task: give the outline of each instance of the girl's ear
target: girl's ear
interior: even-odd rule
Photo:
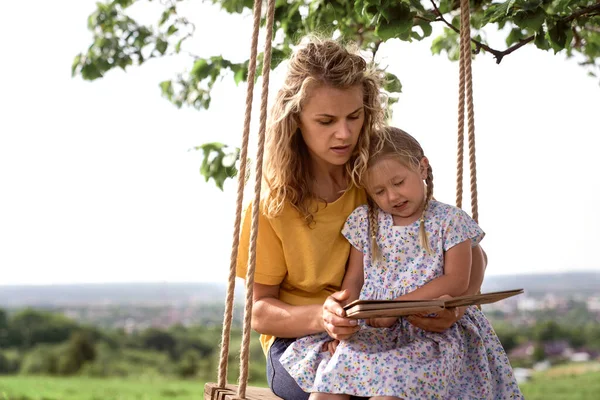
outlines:
[[[420,161],[419,172],[422,179],[425,180],[427,179],[428,170],[429,166],[429,162],[427,158],[428,157],[423,157]]]

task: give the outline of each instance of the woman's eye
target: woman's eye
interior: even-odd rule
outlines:
[[[404,181],[401,181],[394,183],[394,186],[400,186],[403,182]]]
[[[320,124],[323,125],[330,125],[332,122],[332,120],[322,120],[317,122]]]
[[[352,120],[356,120],[359,119],[360,115],[358,113],[357,115],[353,115],[348,117],[348,119]]]
[[[375,195],[379,196],[383,195],[384,191],[382,190],[378,190],[380,191],[377,191],[376,190]]]

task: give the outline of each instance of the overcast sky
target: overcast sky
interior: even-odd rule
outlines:
[[[199,176],[201,154],[188,149],[211,140],[239,145],[243,121],[245,86],[236,87],[229,79],[217,85],[210,111],[178,110],[162,97],[157,83],[192,65],[186,56],[150,62],[142,67],[108,73],[104,79],[90,83],[69,76],[73,57],[91,43],[85,21],[95,7],[95,0],[71,0],[67,8],[42,0],[1,3],[0,8],[1,81],[0,100],[0,284],[36,284],[93,282],[170,281],[226,281],[234,211],[235,183],[231,182],[223,193]],[[506,57],[499,66],[488,53],[479,55],[473,64],[475,101],[480,222],[487,235],[482,243],[489,256],[488,275],[600,269],[596,248],[600,242],[600,182],[598,172],[600,85],[572,60],[527,46]],[[457,65],[429,52],[430,41],[409,44],[393,41],[381,47],[379,61],[402,80],[403,92],[394,110],[393,124],[418,137],[434,168],[436,198],[453,204],[455,184]],[[202,56],[222,54],[240,61],[247,58],[251,21],[249,17],[230,16],[209,5],[197,3],[186,11],[197,26],[197,37],[187,48]],[[152,21],[158,9],[156,3],[137,8],[137,15]],[[280,69],[272,75],[271,87],[276,89],[282,75]],[[238,26],[238,36],[223,26]],[[497,39],[493,47],[505,47]]]

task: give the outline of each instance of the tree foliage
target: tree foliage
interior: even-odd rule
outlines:
[[[452,60],[458,59],[459,0],[276,0],[272,69],[288,56],[298,38],[308,33],[317,32],[331,36],[340,36],[357,42],[363,50],[376,54],[380,45],[388,40],[419,41],[432,35],[434,23],[444,25],[443,33],[432,41],[431,50],[434,54],[445,53]],[[471,13],[472,45],[474,53],[490,53],[499,64],[502,59],[525,45],[532,45],[542,50],[565,53],[569,57],[575,57],[595,76],[600,66],[597,61],[600,53],[600,0],[471,0]],[[75,56],[71,72],[88,80],[99,79],[112,69],[140,65],[152,59],[178,54],[185,50],[185,41],[197,33],[194,24],[180,12],[181,0],[166,0],[159,2],[163,7],[154,24],[142,25],[131,17],[131,5],[154,0],[104,0],[88,18],[88,27],[94,36],[88,50]],[[182,72],[160,83],[161,94],[177,107],[188,106],[199,109],[209,109],[213,85],[224,77],[231,75],[237,84],[246,80],[248,73],[248,61],[236,62],[217,55],[204,58],[192,56],[190,72]],[[228,149],[217,142],[197,147],[203,150],[204,162],[200,172],[208,179],[212,178],[221,189],[224,181],[235,173],[235,167],[225,160],[239,157],[237,149]],[[229,14],[250,13],[253,5],[253,0],[203,0],[218,6]],[[482,32],[490,28],[499,30],[505,34],[506,48],[501,50],[491,48]],[[390,73],[385,89],[392,95],[401,91],[400,80]],[[245,41],[249,33],[238,33]]]

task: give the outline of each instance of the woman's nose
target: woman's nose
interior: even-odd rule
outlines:
[[[343,120],[340,123],[336,132],[336,137],[340,139],[347,139],[352,136],[351,135],[351,131],[350,126],[347,121]]]

